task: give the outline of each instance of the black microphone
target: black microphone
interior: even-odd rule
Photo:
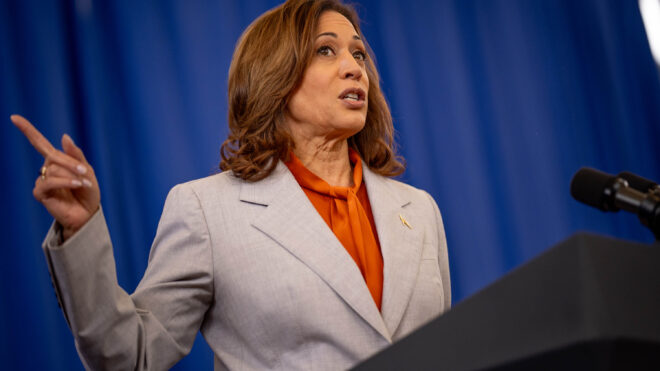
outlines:
[[[637,190],[630,186],[627,180],[622,177],[608,174],[595,169],[584,167],[577,171],[571,181],[571,194],[576,200],[606,212],[611,211],[615,212],[621,209],[637,214],[642,224],[651,229],[657,240],[660,240],[660,194],[656,194],[654,190],[657,184],[633,174],[633,178],[627,175],[632,173],[623,174],[645,191]],[[637,183],[641,179],[645,181]],[[648,186],[653,183],[653,187]]]

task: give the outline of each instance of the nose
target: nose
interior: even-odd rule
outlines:
[[[339,69],[340,77],[344,79],[349,79],[360,80],[362,77],[362,68],[361,66],[350,52],[351,51],[346,51],[340,60],[339,65]]]

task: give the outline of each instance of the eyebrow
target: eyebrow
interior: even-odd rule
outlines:
[[[338,38],[338,36],[336,33],[332,32],[325,32],[320,34],[316,36],[317,40],[319,37],[326,36],[330,36],[336,38]],[[360,36],[357,35],[353,35],[353,39],[356,40],[361,40]]]

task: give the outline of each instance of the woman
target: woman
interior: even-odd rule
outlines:
[[[444,231],[437,205],[427,193],[387,178],[404,170],[393,152],[391,116],[379,88],[377,71],[369,57],[353,10],[335,1],[291,0],[259,17],[242,35],[233,57],[229,82],[229,137],[222,147],[222,173],[174,187],[168,195],[143,280],[131,296],[117,285],[111,242],[103,216],[97,181],[81,150],[65,135],[59,152],[24,118],[12,115],[12,120],[46,159],[33,194],[57,220],[45,239],[44,249],[60,303],[73,333],[82,362],[91,369],[167,369],[189,352],[199,329],[215,354],[215,369],[346,369],[380,350],[449,308],[450,286]]]

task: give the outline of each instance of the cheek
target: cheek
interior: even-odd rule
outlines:
[[[325,81],[317,76],[312,75],[308,79],[304,80],[300,90],[302,94],[306,101],[311,102],[319,103],[323,101],[328,94],[330,89],[330,83],[327,81]]]
[[[292,96],[289,105],[289,110],[292,115],[298,119],[319,119],[326,116],[336,110],[331,106],[335,103],[329,90],[331,90],[329,85],[317,80],[305,80],[301,85],[297,92]]]
[[[311,92],[301,88],[301,89],[292,96],[288,105],[288,110],[293,118],[299,121],[306,121],[314,118],[319,112],[319,106],[318,99],[319,97]]]

